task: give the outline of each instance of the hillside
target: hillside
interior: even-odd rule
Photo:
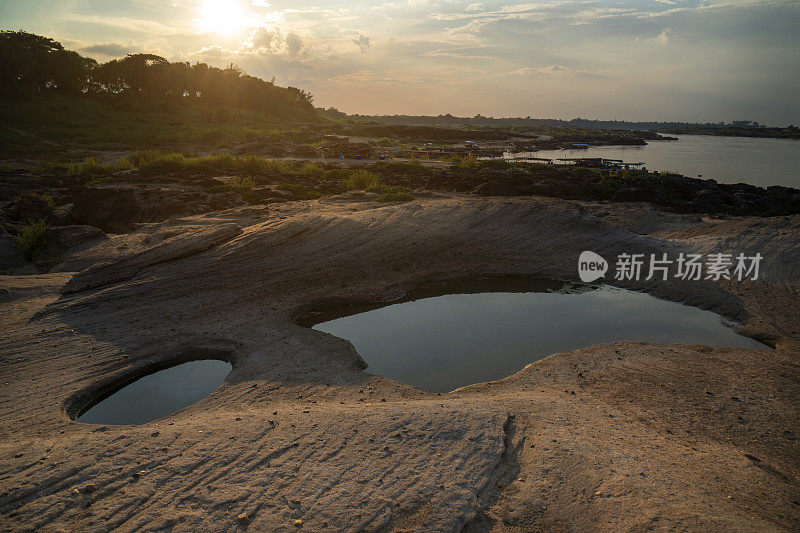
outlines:
[[[256,139],[277,125],[324,122],[313,108],[313,95],[294,87],[282,87],[245,73],[233,64],[222,70],[203,63],[174,63],[154,54],[131,54],[122,59],[101,63],[68,50],[52,39],[24,32],[2,31],[0,35],[0,138],[3,157],[64,150],[77,146],[140,148],[201,142],[212,146],[218,142],[238,142]]]

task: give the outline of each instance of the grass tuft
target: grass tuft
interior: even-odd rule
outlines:
[[[381,183],[379,177],[372,172],[362,169],[357,169],[351,171],[349,176],[345,180],[346,187],[350,190],[367,190],[373,187],[378,187]]]
[[[30,261],[35,258],[46,243],[46,234],[48,227],[48,223],[43,219],[28,222],[19,232],[14,238],[14,244],[16,248],[22,252],[26,260]]]
[[[323,167],[317,163],[309,162],[304,165],[300,168],[299,173],[305,175],[318,178],[323,175],[325,171]]]
[[[143,172],[198,172],[209,171],[246,174],[251,173],[291,173],[296,169],[293,162],[280,159],[273,159],[255,155],[237,156],[227,152],[220,152],[205,156],[155,150],[136,151],[110,163],[101,163],[91,156],[78,163],[48,163],[40,166],[40,170],[63,171],[69,175],[87,178],[92,182],[121,171],[138,169]]]
[[[453,163],[456,167],[468,169],[475,169],[479,167],[480,163],[476,157],[472,156],[452,156],[446,160]]]
[[[282,183],[277,186],[277,189],[291,192],[296,199],[305,200],[309,200],[318,198],[322,196],[322,193],[299,184]]]
[[[49,195],[45,193],[40,193],[42,194],[38,194],[38,197],[45,202],[46,205],[51,209],[56,209],[57,206],[55,200]]]

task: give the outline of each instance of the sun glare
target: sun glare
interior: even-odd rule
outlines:
[[[198,26],[201,31],[217,33],[227,35],[235,34],[246,28],[249,22],[246,11],[238,3],[227,0],[204,0],[201,6],[200,17],[198,20]]]

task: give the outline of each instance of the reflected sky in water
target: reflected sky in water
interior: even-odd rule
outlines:
[[[229,363],[217,360],[200,360],[185,363],[148,375],[126,386],[95,405],[79,416],[77,420],[84,423],[123,425],[128,424],[142,424],[165,416],[188,406],[204,398],[219,388],[232,368]]]
[[[800,188],[800,141],[780,139],[667,134],[676,137],[679,141],[648,141],[647,146],[605,146],[579,150],[551,150],[535,152],[532,156],[544,158],[570,158],[599,157],[609,159],[621,159],[628,163],[645,162],[647,170],[670,171],[694,178],[699,176],[714,179],[721,183],[745,183],[764,187],[777,185]]]
[[[401,303],[317,324],[313,328],[350,340],[368,364],[367,371],[403,382],[428,392],[446,392],[469,384],[499,379],[553,353],[564,352],[596,344],[624,340],[639,340],[666,343],[718,345],[748,348],[767,348],[763,344],[738,334],[723,323],[720,316],[712,312],[658,299],[646,294],[604,287],[597,290],[576,294],[553,292],[454,294]]]

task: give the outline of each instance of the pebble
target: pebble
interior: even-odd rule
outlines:
[[[293,524],[294,524],[295,527],[302,527],[303,525],[303,521],[299,519],[295,519]]]
[[[242,513],[237,516],[237,520],[240,522],[244,523],[249,521],[249,518],[247,514],[246,513]]]

